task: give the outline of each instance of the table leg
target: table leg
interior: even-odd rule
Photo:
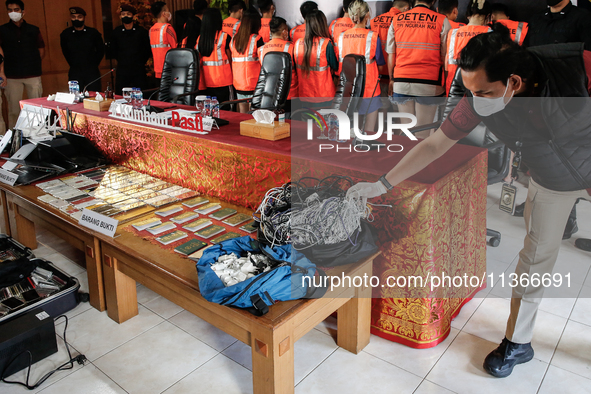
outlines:
[[[98,239],[94,238],[92,244],[85,243],[85,256],[89,288],[90,304],[96,309],[103,312],[106,308],[106,305],[103,282],[103,270],[101,260],[100,243]]]
[[[18,241],[25,246],[31,249],[37,249],[37,244],[35,226],[34,222],[30,221],[19,213],[19,207],[14,203],[15,220],[16,224],[17,236],[17,241]]]
[[[103,270],[106,300],[107,313],[110,318],[118,323],[122,323],[138,314],[137,292],[136,283],[133,279],[122,273],[118,269],[118,262],[116,258],[103,254]]]
[[[11,231],[9,221],[8,207],[7,203],[6,194],[3,190],[0,190],[0,232],[9,236],[11,236]]]
[[[293,327],[288,327],[292,325],[287,322],[286,327],[282,327],[275,331],[271,330],[258,330],[251,333],[252,370],[253,374],[253,390],[255,394],[289,394],[294,392],[294,353],[293,348],[294,344]]]

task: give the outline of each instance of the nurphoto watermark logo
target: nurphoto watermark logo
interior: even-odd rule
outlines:
[[[314,122],[322,131],[322,128],[328,129],[330,126],[324,121],[332,116],[336,117],[338,124],[338,132],[336,140],[339,142],[354,141],[351,145],[341,145],[329,143],[325,144],[319,144],[319,152],[331,150],[342,151],[368,152],[371,150],[386,150],[393,153],[403,152],[404,148],[399,144],[384,144],[366,143],[376,141],[382,137],[385,133],[388,141],[392,141],[392,135],[403,134],[413,141],[419,140],[412,134],[410,130],[417,125],[417,119],[415,115],[409,113],[393,112],[384,113],[380,111],[377,115],[377,130],[372,134],[367,134],[359,128],[359,121],[360,113],[354,112],[352,121],[346,113],[337,109],[320,109],[316,111],[306,109],[305,111],[311,117],[307,119],[307,140],[314,140]],[[398,123],[403,121],[407,123]],[[384,115],[386,118],[384,123]]]

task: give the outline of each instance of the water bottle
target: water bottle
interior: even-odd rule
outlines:
[[[134,109],[138,109],[138,103],[139,93],[138,95],[139,88],[134,87],[132,93],[131,101],[132,103],[132,108]]]
[[[70,81],[68,82],[69,88],[69,93],[74,94],[77,101],[79,99],[80,93],[80,89],[79,82],[77,81]]]
[[[219,118],[219,103],[217,99],[218,98],[214,96],[212,99],[211,104],[211,116],[217,118]]]
[[[143,103],[143,93],[141,89],[139,88],[137,88],[136,95],[137,109],[142,110],[144,106]]]
[[[206,98],[204,102],[204,116],[207,117],[211,116],[211,98],[210,96],[206,96]]]
[[[338,120],[336,115],[331,113],[328,118],[328,139],[331,141],[337,141],[338,135]]]
[[[337,116],[333,114],[334,118],[336,133],[336,142],[339,143],[347,142],[349,140],[347,139],[339,139],[339,121]]]

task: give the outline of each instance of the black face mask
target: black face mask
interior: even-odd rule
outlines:
[[[552,7],[555,6],[561,2],[563,0],[546,0],[548,6]]]
[[[126,17],[121,18],[123,24],[131,24],[133,21],[133,17],[126,16]]]
[[[72,25],[77,28],[83,27],[84,25],[84,21],[76,20],[72,20]]]

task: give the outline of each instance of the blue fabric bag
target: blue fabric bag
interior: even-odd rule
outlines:
[[[249,236],[245,236],[228,240],[212,246],[206,249],[196,265],[198,276],[200,293],[206,300],[224,305],[246,309],[255,315],[260,316],[268,312],[268,307],[278,301],[284,301],[305,298],[318,298],[323,296],[326,291],[326,287],[316,287],[307,285],[311,283],[323,283],[324,272],[320,270],[305,256],[288,245],[271,247],[260,244]],[[211,268],[212,264],[216,263],[220,256],[235,253],[238,257],[245,256],[247,252],[264,254],[275,263],[270,271],[265,272],[232,286],[226,287],[222,281]],[[321,282],[313,279],[315,275],[320,276]],[[310,280],[303,279],[305,277],[310,277]]]

